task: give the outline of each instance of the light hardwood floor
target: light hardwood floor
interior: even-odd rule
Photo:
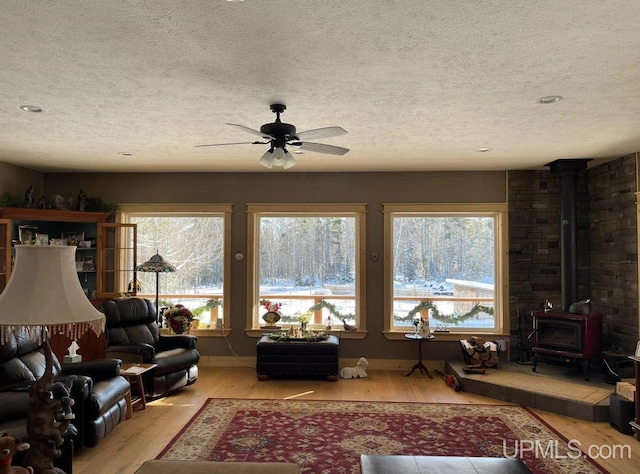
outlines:
[[[434,373],[434,380],[416,372],[409,378],[401,371],[369,370],[369,378],[357,380],[341,380],[334,382],[307,380],[279,380],[257,381],[255,370],[248,368],[222,368],[200,367],[199,379],[195,384],[168,397],[151,402],[145,410],[135,410],[132,419],[123,422],[104,440],[96,447],[82,450],[76,453],[74,460],[74,474],[133,473],[145,460],[154,458],[170,441],[198,410],[207,398],[281,399],[291,397],[305,399],[391,401],[440,403],[486,403],[503,404],[504,402],[464,392],[455,392]],[[610,455],[612,446],[623,446],[631,455],[597,461],[612,474],[626,474],[637,471],[640,461],[640,443],[634,437],[624,435],[611,428],[609,423],[593,423],[537,410],[538,415],[568,439],[578,440],[583,451],[592,446],[599,451]]]

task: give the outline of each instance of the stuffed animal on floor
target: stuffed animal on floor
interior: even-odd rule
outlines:
[[[368,377],[366,370],[369,364],[367,360],[362,356],[358,361],[355,367],[346,367],[341,369],[340,376],[345,379],[364,378]]]
[[[75,403],[70,394],[71,388],[77,377],[73,375],[68,377],[65,383],[59,382],[54,382],[52,389],[52,396],[54,400],[59,400],[61,405],[61,417],[58,421],[75,419],[75,416],[72,412],[72,407]]]
[[[13,455],[20,451],[25,451],[30,448],[29,444],[20,440],[19,438],[14,438],[5,433],[0,436],[0,474],[33,474],[34,472],[32,467],[11,466],[11,462]]]

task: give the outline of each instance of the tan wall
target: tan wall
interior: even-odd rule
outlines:
[[[261,173],[107,174],[46,174],[45,187],[48,194],[76,195],[82,187],[90,197],[100,197],[106,202],[122,204],[175,202],[186,203],[233,203],[232,234],[232,252],[246,252],[246,203],[287,202],[354,202],[367,204],[367,254],[375,250],[381,255],[383,247],[382,203],[439,202],[506,202],[506,172],[368,173],[296,173],[274,171]],[[417,349],[411,341],[389,341],[382,336],[383,322],[383,271],[381,258],[377,262],[367,261],[367,325],[369,332],[365,340],[342,340],[339,356],[349,358],[365,357],[373,359],[416,359]],[[233,261],[231,278],[231,334],[228,339],[236,353],[242,356],[254,356],[256,340],[246,336],[243,330],[246,311],[246,269],[243,262]],[[457,343],[434,343],[425,346],[425,359],[461,358]],[[200,338],[198,346],[204,356],[230,356],[228,346],[219,338]]]

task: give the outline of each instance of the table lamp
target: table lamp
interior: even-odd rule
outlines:
[[[165,261],[161,255],[157,252],[149,260],[135,267],[137,272],[151,272],[156,273],[156,298],[155,302],[156,310],[156,319],[159,325],[161,323],[160,319],[159,300],[159,273],[171,272],[175,272],[176,270],[175,266]]]
[[[36,473],[53,469],[54,454],[51,445],[59,446],[69,426],[69,420],[61,422],[56,419],[55,401],[46,395],[53,389],[53,367],[52,354],[49,338],[51,334],[63,334],[75,340],[91,329],[98,337],[104,330],[105,323],[104,316],[88,300],[79,281],[75,265],[75,246],[53,246],[15,245],[15,266],[7,285],[0,296],[0,344],[6,344],[15,330],[25,331],[33,337],[41,337],[46,361],[44,375],[33,384],[27,416],[27,432],[32,446],[26,454]]]

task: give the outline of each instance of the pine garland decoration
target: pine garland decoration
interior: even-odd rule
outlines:
[[[427,301],[423,301],[416,306],[408,313],[406,317],[398,319],[407,321],[411,321],[416,314],[424,310],[430,310],[430,317],[439,321],[445,324],[455,325],[456,324],[467,320],[475,316],[480,313],[486,313],[491,315],[495,314],[493,308],[476,303],[470,311],[461,315],[450,314],[446,315],[441,313],[433,302]]]
[[[354,319],[354,315],[352,314],[343,315],[338,311],[334,305],[324,300],[321,300],[316,304],[310,307],[308,311],[313,312],[326,308],[329,312],[329,313],[333,315],[337,318],[341,320],[348,319]]]

